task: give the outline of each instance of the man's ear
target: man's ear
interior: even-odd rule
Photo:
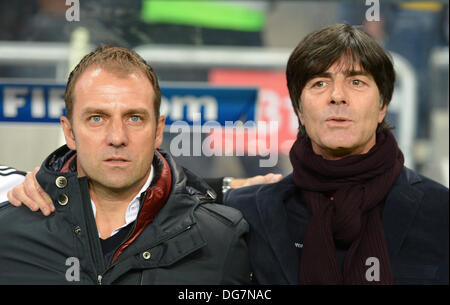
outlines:
[[[161,143],[162,145],[163,138],[163,134],[165,126],[165,116],[160,116],[158,119],[158,123],[155,135],[155,149],[160,147]]]
[[[75,139],[70,121],[67,117],[63,116],[61,116],[60,119],[61,124],[66,142],[67,146],[72,150],[76,150]]]
[[[297,108],[296,112],[302,126],[303,125],[304,127],[303,118],[304,120],[302,112],[298,109]]]
[[[381,109],[379,114],[378,123],[381,123],[385,117],[387,112],[387,105],[384,105]]]
[[[295,108],[295,111],[298,117],[301,124],[302,125],[304,125],[303,121],[304,119],[303,115],[303,111],[301,101],[301,96],[298,101],[298,106],[296,110]]]

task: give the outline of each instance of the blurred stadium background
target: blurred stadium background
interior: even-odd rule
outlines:
[[[396,88],[389,112],[388,122],[395,127],[394,132],[405,155],[407,165],[447,186],[449,185],[449,91],[448,86],[449,64],[449,14],[448,1],[395,1],[391,0],[367,1],[292,1],[270,0],[263,1],[189,0],[88,0],[71,1],[59,0],[0,0],[0,136],[1,140],[0,163],[29,171],[40,164],[49,153],[64,143],[58,122],[63,109],[62,93],[68,73],[83,55],[101,44],[113,44],[134,49],[154,67],[159,77],[164,99],[162,113],[167,115],[168,121],[183,120],[192,125],[194,111],[201,111],[202,121],[213,120],[222,124],[226,121],[278,121],[278,162],[272,167],[261,167],[258,162],[268,156],[249,156],[248,143],[244,142],[244,156],[236,156],[236,151],[231,152],[232,156],[178,156],[176,160],[202,177],[228,176],[245,177],[272,172],[287,174],[291,171],[288,156],[289,149],[297,133],[297,121],[292,109],[285,83],[284,69],[291,51],[306,34],[320,27],[339,22],[361,25],[391,53],[397,74]],[[171,142],[177,135],[168,126],[163,146],[168,150]],[[379,4],[380,21],[368,21],[366,15]],[[79,1],[79,15],[73,12]],[[209,135],[202,133],[202,139]]]

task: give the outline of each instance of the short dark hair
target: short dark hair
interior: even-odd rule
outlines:
[[[152,85],[155,94],[154,101],[154,109],[157,123],[158,123],[159,111],[161,100],[161,91],[158,83],[158,79],[152,67],[141,57],[135,51],[120,47],[106,45],[102,45],[95,50],[84,56],[80,62],[71,72],[67,82],[64,98],[65,102],[66,114],[70,121],[72,120],[73,104],[73,93],[76,82],[82,73],[91,66],[97,66],[106,69],[115,73],[119,76],[125,76],[137,71],[142,72],[149,80]]]
[[[335,24],[315,31],[309,34],[299,43],[290,56],[287,64],[286,73],[287,84],[292,104],[297,115],[297,110],[301,110],[300,101],[300,96],[307,82],[316,76],[324,72],[344,55],[349,63],[354,64],[358,63],[364,71],[369,73],[374,79],[379,91],[382,101],[381,107],[389,104],[393,94],[395,79],[395,73],[391,59],[388,55],[378,43],[358,26],[351,26],[347,24]],[[377,132],[391,127],[384,120],[378,125]],[[299,119],[300,133],[306,136],[306,132]]]

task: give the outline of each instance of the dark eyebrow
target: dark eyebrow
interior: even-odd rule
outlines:
[[[149,111],[147,109],[143,108],[137,108],[135,109],[131,109],[129,110],[124,114],[128,115],[139,114],[148,116],[149,115]]]
[[[96,108],[92,107],[87,107],[82,113],[83,116],[91,114],[108,115],[108,112],[101,109]],[[128,115],[139,114],[147,116],[149,115],[149,112],[144,108],[136,108],[134,109],[130,109],[128,110],[123,114]]]
[[[371,75],[367,72],[362,70],[347,70],[349,71],[345,71],[344,73],[346,77],[352,76],[356,76],[360,75],[365,76],[369,76]],[[324,78],[332,78],[332,77],[331,73],[327,72],[322,72],[312,76],[311,79],[323,77]]]
[[[91,107],[87,107],[89,108],[85,108],[82,113],[83,117],[84,115],[95,114],[99,114],[103,115],[107,114],[106,112],[100,109],[95,108]]]

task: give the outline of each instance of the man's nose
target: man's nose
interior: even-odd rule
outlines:
[[[341,81],[336,81],[334,84],[331,94],[330,99],[330,103],[338,105],[342,103],[345,104],[349,103],[348,102],[345,91],[343,82]]]
[[[126,146],[128,142],[128,136],[126,128],[126,126],[122,120],[123,119],[113,119],[110,121],[110,125],[108,129],[108,133],[107,137],[108,145],[114,146],[115,147]]]

